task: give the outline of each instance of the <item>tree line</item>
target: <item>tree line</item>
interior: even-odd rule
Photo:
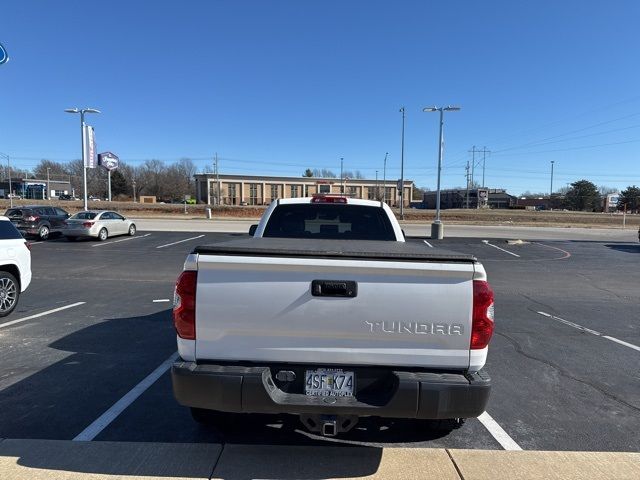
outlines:
[[[135,181],[136,196],[145,195],[156,196],[159,201],[175,201],[184,199],[184,195],[190,195],[194,193],[194,175],[198,170],[190,158],[184,158],[168,164],[161,160],[151,159],[137,166],[132,166],[121,160],[118,168],[111,173],[111,191],[113,200],[127,200],[133,197]],[[32,172],[12,170],[12,176],[19,175],[25,178],[47,179],[47,173],[51,180],[68,180],[78,197],[83,192],[83,164],[81,159],[65,163],[42,159]],[[87,194],[106,199],[108,192],[107,180],[108,174],[105,169],[100,167],[87,170]]]
[[[558,202],[560,207],[578,211],[601,211],[604,198],[609,194],[616,193],[615,189],[604,187],[599,188],[593,183],[587,180],[583,179],[573,183],[556,197],[556,202]],[[636,213],[640,213],[640,188],[634,185],[632,185],[621,191],[618,197],[616,209]]]

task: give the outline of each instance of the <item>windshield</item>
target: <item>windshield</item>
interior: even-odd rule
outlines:
[[[264,231],[264,237],[366,240],[378,240],[395,241],[396,237],[388,217],[383,208],[369,206],[342,204],[306,204],[285,204],[277,206],[271,215]]]

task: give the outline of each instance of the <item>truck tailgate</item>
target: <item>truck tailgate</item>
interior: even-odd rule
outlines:
[[[196,360],[305,363],[323,365],[388,365],[464,369],[468,368],[472,305],[474,264],[470,261],[433,261],[290,256],[199,253],[198,258],[198,274],[196,298]],[[314,296],[311,287],[314,280],[357,283],[357,295],[350,297]]]

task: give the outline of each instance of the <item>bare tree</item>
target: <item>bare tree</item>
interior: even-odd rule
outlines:
[[[47,179],[47,170],[49,170],[49,176],[54,178],[59,179],[63,178],[69,174],[68,169],[66,164],[61,163],[45,159],[42,159],[39,163],[35,168],[33,172],[36,177],[40,179]]]
[[[337,176],[333,171],[329,169],[324,168],[322,169],[314,169],[313,171],[313,175],[314,177],[327,178],[337,178]]]

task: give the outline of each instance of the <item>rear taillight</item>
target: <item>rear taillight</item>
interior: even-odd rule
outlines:
[[[84,222],[82,225],[83,227],[90,228],[94,225],[94,222]]]
[[[473,280],[473,303],[472,326],[470,349],[482,349],[487,346],[492,336],[494,328],[494,294],[490,286],[487,281]]]
[[[195,305],[196,295],[197,271],[183,271],[178,278],[175,286],[173,316],[174,320],[174,325],[179,336],[184,339],[195,340],[196,336],[195,327]]]
[[[25,221],[30,222],[35,222],[39,220],[39,217],[37,216],[33,216],[33,215],[25,218]]]

